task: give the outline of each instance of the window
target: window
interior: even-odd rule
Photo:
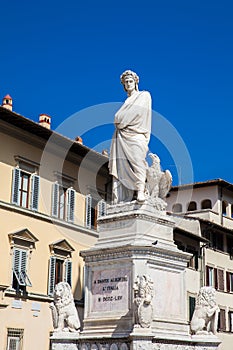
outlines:
[[[27,270],[28,261],[29,253],[30,255],[35,247],[35,243],[39,240],[26,228],[15,232],[8,234],[11,246],[12,264],[12,286],[17,292],[21,290],[24,291],[26,290],[26,286],[31,286],[31,282]]]
[[[71,254],[74,250],[69,243],[65,240],[60,240],[50,245],[50,250],[54,255],[50,257],[49,264],[48,288],[48,294],[53,296],[54,289],[56,284],[63,281],[69,283],[70,286],[72,286],[72,263]]]
[[[49,271],[49,276],[48,293],[49,295],[53,295],[54,289],[56,284],[63,281],[69,283],[70,287],[72,283],[72,262],[69,260],[58,257],[52,256],[51,258],[50,256]]]
[[[174,213],[178,213],[182,212],[182,204],[178,203],[177,203],[173,205],[172,210]]]
[[[28,254],[27,250],[22,249],[18,248],[14,248],[13,257],[12,279],[12,287],[18,291],[18,290],[22,289],[24,290],[26,286],[32,286],[31,282],[28,276],[26,271],[27,269],[27,254]]]
[[[222,309],[220,308],[219,316],[218,321],[218,331],[222,332],[225,331],[226,331],[226,314],[225,309]]]
[[[215,285],[214,272],[214,268],[207,266],[206,267],[206,284],[207,286],[211,286],[214,287]]]
[[[223,234],[219,232],[206,230],[206,231],[204,230],[202,235],[210,241],[210,247],[217,250],[222,251],[224,251],[223,236]]]
[[[224,291],[224,270],[206,266],[206,285],[214,287],[215,289],[220,291]]]
[[[227,271],[226,274],[226,282],[227,292],[233,292],[233,273]]]
[[[196,299],[195,297],[189,296],[189,321],[191,321],[193,314],[195,309]]]
[[[101,200],[98,204],[97,201],[90,195],[92,194],[88,194],[87,196],[86,194],[86,214],[85,221],[86,227],[90,229],[92,228],[96,229],[97,225],[97,217],[103,215],[105,215],[106,211],[106,202],[103,200]]]
[[[38,210],[39,198],[39,193],[40,177],[36,174],[32,174],[19,168],[13,168],[12,195],[12,203],[25,208],[29,208],[36,211]]]
[[[217,250],[224,251],[223,244],[223,235],[221,233],[215,232],[213,234],[213,247],[217,249]]]
[[[187,211],[193,211],[197,210],[197,203],[193,201],[192,201],[188,204]]]
[[[72,187],[68,188],[64,187],[56,182],[56,183],[53,184],[52,199],[52,216],[61,219],[66,220],[70,222],[74,222],[75,199],[75,191]]]
[[[227,215],[227,211],[228,203],[225,201],[223,201],[222,204],[222,215],[225,216]]]
[[[198,270],[198,264],[199,266],[198,261],[199,263],[198,258],[198,251],[194,250],[193,247],[187,247],[186,252],[187,250],[187,252],[192,254],[192,256],[188,264],[188,267],[190,267],[196,270]]]
[[[212,204],[211,200],[207,199],[206,199],[202,201],[201,204],[201,209],[212,209]]]
[[[7,350],[21,350],[22,348],[23,340],[23,336],[24,330],[22,329],[12,328],[8,328],[7,331]]]
[[[227,252],[230,256],[231,259],[233,259],[233,237],[229,236],[227,236]]]
[[[229,332],[233,333],[233,311],[229,311],[228,314],[229,329]]]

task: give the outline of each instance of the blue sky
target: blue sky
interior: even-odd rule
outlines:
[[[140,77],[139,90],[149,90],[152,96],[153,109],[165,118],[179,134],[187,148],[192,162],[194,181],[203,181],[215,178],[222,178],[233,183],[232,148],[233,83],[233,2],[229,0],[194,0],[158,0],[79,1],[75,0],[59,1],[13,1],[1,3],[1,13],[0,30],[1,35],[0,76],[0,97],[9,93],[13,98],[15,111],[37,122],[39,113],[46,113],[52,116],[52,128],[57,129],[61,123],[68,120],[74,114],[79,116],[78,122],[74,124],[68,123],[67,136],[82,135],[85,145],[98,149],[106,141],[107,148],[113,132],[112,122],[114,117],[109,111],[108,117],[103,118],[98,108],[91,118],[93,126],[80,111],[89,107],[124,101],[125,93],[119,81],[120,74],[126,69],[135,70]],[[173,135],[167,131],[167,139],[157,140],[156,133],[161,125],[155,114],[152,124],[154,131],[149,149],[160,156],[163,168],[169,168],[177,182],[177,173],[181,173],[179,182],[189,182],[185,175],[186,160],[175,161],[173,157],[173,150],[166,148]]]

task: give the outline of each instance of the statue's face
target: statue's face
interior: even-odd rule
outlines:
[[[131,91],[135,90],[135,80],[131,77],[133,76],[126,76],[124,80],[124,86],[126,91],[129,92],[133,92]]]
[[[63,287],[64,286],[58,285],[55,287],[55,294],[57,299],[60,299],[62,297],[63,291],[64,290]]]

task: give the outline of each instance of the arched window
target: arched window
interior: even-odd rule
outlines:
[[[193,211],[197,210],[197,203],[194,201],[192,201],[188,204],[187,211]]]
[[[182,205],[183,204],[177,203],[173,205],[172,210],[175,214],[176,213],[182,212]]]
[[[227,209],[228,203],[226,201],[222,201],[222,215],[225,216],[227,215]]]
[[[212,205],[211,200],[207,199],[206,199],[202,201],[201,204],[201,209],[212,209]]]

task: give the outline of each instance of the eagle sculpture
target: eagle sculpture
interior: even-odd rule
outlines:
[[[160,162],[160,158],[155,154],[151,153],[149,153],[150,158],[151,157],[152,161],[152,165],[148,168],[147,173],[147,189],[149,198],[153,199],[160,198],[164,200],[171,187],[172,181],[172,176],[169,170],[162,171],[161,168]]]

